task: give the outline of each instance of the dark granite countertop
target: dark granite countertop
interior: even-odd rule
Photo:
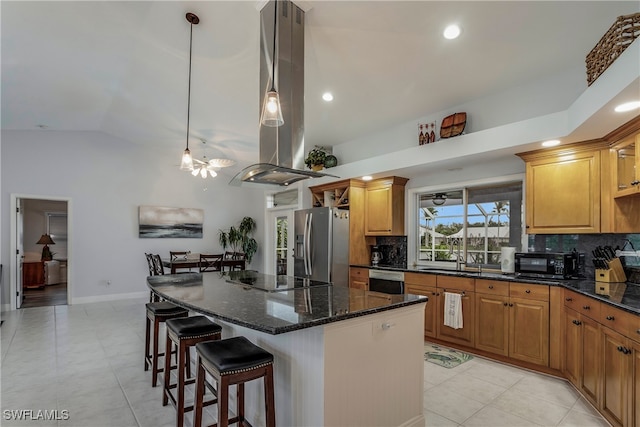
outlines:
[[[431,274],[445,275],[503,281],[515,281],[521,283],[541,284],[553,286],[560,286],[588,296],[626,311],[640,316],[640,284],[630,283],[611,283],[608,296],[596,292],[598,283],[594,280],[581,279],[561,280],[552,280],[518,277],[513,274],[504,274],[496,272],[475,272],[425,268],[424,267],[416,268],[375,267],[368,265],[351,265],[351,267],[355,267],[384,270]]]
[[[412,295],[389,295],[390,301],[379,298],[372,298],[376,293],[325,283],[314,282],[311,286],[301,285],[292,289],[290,280],[279,290],[277,276],[268,275],[252,272],[243,273],[243,279],[235,281],[227,274],[210,273],[190,273],[147,277],[147,284],[152,291],[167,300],[197,312],[235,324],[274,335],[362,316],[426,302],[426,297],[419,297]],[[250,280],[246,280],[249,276],[269,286],[253,287]]]

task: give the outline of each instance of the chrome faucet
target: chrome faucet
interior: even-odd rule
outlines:
[[[456,247],[456,271],[461,271],[461,267],[462,265],[466,265],[466,262],[461,259],[461,239],[457,238],[453,239],[452,238],[450,249],[450,255],[453,254],[453,250],[454,244]]]

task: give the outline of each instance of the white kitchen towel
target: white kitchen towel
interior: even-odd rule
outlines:
[[[450,327],[454,329],[459,329],[463,328],[462,298],[460,294],[454,293],[445,292],[444,309],[444,325]]]

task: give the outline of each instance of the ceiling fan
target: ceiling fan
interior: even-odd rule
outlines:
[[[217,176],[217,169],[223,168],[235,165],[236,161],[230,159],[220,158],[207,159],[206,155],[203,155],[202,160],[193,158],[193,169],[190,173],[194,176],[200,175],[204,180],[209,176],[213,178]],[[202,144],[206,144],[206,140],[202,140]]]

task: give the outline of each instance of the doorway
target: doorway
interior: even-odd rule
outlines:
[[[15,253],[15,258],[10,267],[10,295],[15,296],[11,298],[11,309],[69,304],[71,296],[69,275],[70,255],[70,199],[62,198],[12,195],[12,211],[16,213],[11,219],[11,253]]]
[[[265,259],[267,263],[267,267],[266,271],[268,274],[289,275],[293,275],[293,260],[292,251],[289,246],[290,242],[289,236],[293,234],[293,210],[279,210],[269,212],[267,216],[268,222],[269,238],[267,239],[270,249],[266,255]]]

